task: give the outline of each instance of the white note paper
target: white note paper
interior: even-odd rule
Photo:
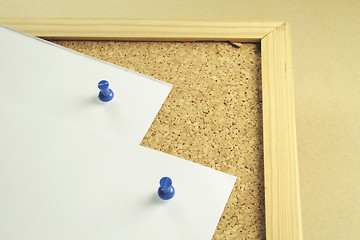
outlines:
[[[77,240],[81,239],[92,240],[128,239],[133,240],[153,239],[160,240],[164,239],[180,240],[187,239],[210,240],[215,230],[235,181],[235,177],[189,161],[143,147],[121,143],[117,137],[59,121],[51,116],[37,113],[30,109],[19,111],[11,105],[0,102],[0,239],[13,240]],[[172,177],[175,194],[173,199],[165,201],[156,196],[160,178],[165,176]]]
[[[11,102],[15,108],[32,108],[70,122],[92,129],[96,129],[119,136],[125,141],[139,144],[147,131],[170,91],[172,85],[120,67],[70,50],[51,43],[4,27],[0,25],[0,99],[6,102]],[[111,102],[103,103],[97,97],[99,90],[96,84],[103,79],[107,80],[114,93],[114,98]]]
[[[146,148],[138,145],[148,129],[171,89],[171,85],[126,69],[89,57],[13,30],[0,26],[0,239],[13,240],[73,240],[166,239],[185,239],[210,240],[213,234],[234,184],[236,177],[170,155]],[[157,194],[160,179],[165,176],[172,177],[176,197],[168,201],[160,200]],[[99,102],[97,83],[103,79],[108,80],[115,96],[110,103]]]

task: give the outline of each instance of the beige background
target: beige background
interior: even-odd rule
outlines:
[[[243,20],[284,20],[290,22],[292,30],[297,123],[301,189],[304,235],[304,239],[324,240],[339,239],[360,239],[360,86],[360,0],[298,1],[259,0],[255,1],[229,0],[211,0],[207,1],[185,0],[100,0],[64,0],[60,1],[50,0],[0,0],[0,17],[80,17],[93,18],[97,17],[159,19],[220,19]]]

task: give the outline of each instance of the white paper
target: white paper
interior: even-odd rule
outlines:
[[[0,100],[0,239],[13,240],[86,240],[124,240],[164,239],[181,240],[187,239],[210,240],[214,232],[235,181],[236,177],[173,156],[139,146],[126,145],[113,135],[90,130],[86,128],[62,121],[47,114],[40,114],[32,109],[18,109],[6,102]],[[159,181],[162,176],[172,177],[175,193],[174,199],[166,201],[160,200],[157,195]]]
[[[138,146],[171,89],[170,85],[129,70],[74,52],[28,35],[0,26],[0,240],[63,240],[158,239],[185,239],[210,240],[235,182],[235,177],[164,153]],[[172,177],[176,197],[168,201],[160,200],[157,194],[160,179],[165,176]],[[110,103],[102,103],[97,98],[98,92],[97,83],[103,79],[107,79],[116,96]]]
[[[86,127],[99,130],[119,136],[125,141],[139,144],[165,100],[171,89],[171,85],[129,70],[70,50],[40,39],[0,26],[0,100],[14,104],[14,108],[32,108],[69,122]],[[114,98],[111,102],[103,103],[97,98],[99,91],[97,84],[103,79],[107,80],[114,93]]]

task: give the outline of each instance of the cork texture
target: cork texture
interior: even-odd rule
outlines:
[[[248,43],[233,45],[221,42],[133,42],[95,41],[52,41],[55,43],[80,52],[130,69],[175,85],[143,140],[142,145],[195,162],[238,177],[234,187],[212,240],[233,239],[265,239],[264,175],[263,162],[261,82],[261,62],[260,45]]]

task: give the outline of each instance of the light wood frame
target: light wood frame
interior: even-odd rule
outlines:
[[[264,155],[265,192],[266,236],[268,240],[302,240],[302,231],[297,153],[293,83],[290,25],[286,22],[250,21],[204,21],[170,20],[135,20],[113,19],[14,19],[0,19],[0,24],[40,37],[47,39],[76,40],[118,40],[141,41],[229,41],[233,43],[240,42],[261,42],[262,72],[263,127]]]

